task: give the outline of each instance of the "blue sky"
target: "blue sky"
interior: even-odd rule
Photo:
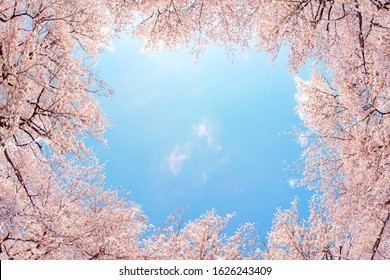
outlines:
[[[97,66],[97,73],[115,90],[115,96],[101,99],[102,107],[112,126],[106,133],[109,149],[95,145],[100,161],[105,164],[106,185],[121,188],[132,193],[134,201],[140,205],[152,224],[163,227],[167,216],[180,206],[184,209],[186,220],[190,220],[213,208],[221,215],[237,212],[229,231],[244,222],[254,222],[263,236],[270,230],[276,207],[287,208],[295,196],[299,196],[301,208],[305,211],[309,193],[304,189],[291,187],[299,175],[285,169],[299,158],[302,149],[291,136],[284,134],[296,126],[302,125],[294,111],[296,104],[294,97],[296,87],[292,76],[288,75],[286,68],[287,55],[282,52],[272,67],[267,56],[253,51],[249,54],[237,52],[234,63],[225,53],[223,49],[211,47],[196,61],[188,49],[181,49],[175,52],[143,52],[143,41],[124,37],[114,43],[114,50],[103,52]]]

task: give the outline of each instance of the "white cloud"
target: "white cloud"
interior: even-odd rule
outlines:
[[[211,144],[212,140],[212,132],[213,130],[211,126],[206,119],[203,119],[202,122],[201,122],[194,126],[194,134],[198,136],[200,138],[206,138],[208,144]]]
[[[294,179],[290,178],[289,180],[288,178],[288,185],[292,188],[297,187],[298,185],[298,179]]]
[[[205,138],[207,142],[207,145],[212,148],[219,152],[220,151],[222,150],[222,145],[218,143],[216,143],[215,138],[215,130],[213,126],[211,125],[207,119],[203,119],[201,122],[193,126],[193,134],[197,136],[199,138]]]
[[[168,166],[172,174],[176,175],[180,173],[184,162],[188,159],[189,159],[191,155],[190,152],[190,148],[189,144],[187,144],[183,146],[176,146],[175,148],[170,154],[167,159]]]
[[[200,138],[205,138],[207,141],[207,143],[209,146],[213,144],[214,136],[215,132],[213,126],[205,119],[204,118],[201,122],[194,126],[193,125],[193,130],[195,135]],[[216,150],[218,151],[222,150],[222,148],[221,144],[218,143],[214,145]]]

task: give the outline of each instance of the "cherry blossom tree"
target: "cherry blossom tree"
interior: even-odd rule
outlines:
[[[92,62],[102,47],[110,43],[114,27],[119,28],[129,21],[127,6],[123,7],[120,1],[45,1],[2,1],[0,7],[0,61],[1,75],[0,79],[1,109],[0,114],[1,176],[17,182],[29,193],[28,188],[37,184],[40,179],[40,166],[44,166],[43,162],[50,161],[59,164],[73,160],[87,160],[93,156],[85,146],[83,141],[88,135],[101,140],[107,123],[104,118],[95,95],[109,93],[103,82],[98,80],[93,74]]]
[[[140,242],[139,237],[146,227],[146,219],[140,211],[139,206],[118,198],[115,192],[103,190],[102,169],[97,163],[93,152],[85,146],[84,141],[88,136],[103,141],[102,135],[107,125],[98,103],[94,95],[110,93],[103,83],[93,75],[93,60],[102,48],[110,44],[112,36],[130,22],[132,2],[111,1],[1,1],[0,6],[0,98],[0,170],[1,230],[0,234],[2,258],[15,259],[77,259],[136,258]]]
[[[208,44],[213,43],[225,47],[228,53],[232,54],[238,45],[244,48],[248,47],[254,29],[250,22],[257,9],[251,1],[233,0],[211,1],[198,0],[190,1],[183,0],[157,1],[147,1],[140,1],[139,10],[142,19],[137,25],[134,32],[135,36],[142,37],[147,40],[146,48],[155,49],[165,48],[174,49],[184,46],[192,45],[192,52],[196,57],[203,51]]]
[[[304,155],[306,162],[306,169],[301,184],[318,191],[322,194],[321,204],[324,210],[322,212],[328,228],[326,232],[334,237],[332,244],[328,243],[330,251],[338,250],[329,254],[334,257],[349,259],[386,259],[390,258],[389,243],[390,238],[389,217],[389,195],[390,133],[390,118],[377,109],[366,108],[367,112],[363,119],[355,115],[355,111],[345,104],[339,92],[332,88],[325,78],[314,71],[309,82],[298,81],[298,100],[300,100],[297,110],[308,130],[299,137],[307,145]],[[306,233],[316,231],[318,217],[310,217],[307,227],[301,230]],[[282,228],[280,224],[285,217],[279,212],[272,236],[281,234]],[[297,216],[295,205],[292,210],[285,212],[286,216]],[[311,233],[312,240],[317,240],[316,233]],[[297,227],[297,220],[290,224]],[[388,104],[377,103],[381,106],[388,106]],[[313,204],[319,204],[318,200],[314,200]],[[310,223],[315,227],[310,229]],[[319,215],[314,211],[312,215]]]
[[[278,2],[279,9],[268,8],[270,23],[259,28],[260,45],[276,54],[281,43],[290,43],[290,63],[292,69],[296,70],[309,59],[323,63],[331,73],[329,79],[314,69],[309,82],[298,81],[298,103],[297,111],[308,130],[299,136],[307,146],[304,155],[306,166],[301,184],[318,191],[322,194],[320,200],[313,199],[310,219],[301,225],[297,219],[298,215],[296,206],[284,212],[278,212],[273,230],[270,234],[270,245],[273,249],[272,258],[289,258],[293,256],[299,258],[390,259],[390,230],[389,226],[390,212],[390,192],[389,171],[390,157],[389,78],[388,73],[390,44],[387,38],[389,33],[389,4],[377,1],[299,1],[294,3],[286,1],[265,1],[264,5]],[[275,248],[279,248],[281,255],[275,254]],[[322,210],[318,213],[319,202]],[[319,227],[318,220],[323,221]]]
[[[183,211],[179,211],[169,217],[167,226],[158,230],[152,235],[145,240],[145,259],[172,259],[195,260],[209,260],[224,259],[228,260],[245,259],[254,259],[260,257],[259,243],[256,232],[252,224],[247,223],[240,226],[232,236],[228,237],[223,233],[230,221],[233,215],[229,214],[224,218],[218,215],[214,209],[203,215],[197,220],[184,224],[183,217]]]
[[[268,236],[268,244],[262,255],[263,259],[288,259],[311,260],[319,260],[323,259],[332,260],[369,259],[389,259],[389,246],[388,241],[389,235],[386,226],[386,221],[378,218],[378,211],[370,215],[367,214],[359,216],[364,220],[358,221],[356,215],[346,217],[339,213],[335,214],[336,210],[342,213],[343,209],[338,209],[334,206],[328,208],[327,205],[332,205],[322,196],[315,195],[312,200],[310,207],[310,215],[307,220],[300,218],[296,200],[292,201],[292,208],[283,211],[279,209],[275,215],[274,225]]]
[[[28,193],[11,180],[1,180],[0,199],[0,223],[1,227],[0,236],[1,259],[137,259],[140,251],[141,237],[147,227],[147,219],[142,213],[139,206],[123,198],[118,198],[117,191],[103,190],[101,178],[97,178],[92,182],[85,183],[82,179],[93,166],[82,168],[78,166],[70,166],[65,172],[69,178],[59,178],[48,173],[44,181],[34,185],[34,194]],[[58,184],[58,179],[67,180],[67,185]]]
[[[35,205],[31,204],[29,198],[23,190],[15,191],[15,186],[7,182],[2,182],[1,205],[1,230],[0,235],[1,259],[82,259],[86,260],[101,259],[231,259],[254,258],[260,256],[255,231],[251,224],[242,225],[233,236],[227,237],[223,233],[233,215],[227,215],[225,219],[217,215],[215,211],[208,212],[197,220],[188,223],[182,228],[183,222],[181,217],[173,215],[169,217],[167,227],[159,229],[155,234],[144,238],[146,231],[149,227],[147,218],[141,212],[139,206],[124,199],[119,199],[116,191],[105,191],[98,185],[90,185],[83,189],[71,183],[66,191],[44,186],[39,191],[34,201]]]
[[[300,219],[297,203],[297,199],[293,200],[291,209],[282,211],[278,209],[275,215],[274,225],[268,237],[269,242],[262,256],[266,259],[283,259],[298,260],[321,259],[332,259],[340,257],[338,252],[334,253],[334,237],[332,234],[332,227],[325,218],[326,216],[324,207],[318,202],[322,202],[320,197],[313,197],[311,205],[311,214],[308,220],[304,220]]]
[[[85,146],[84,141],[88,136],[103,141],[102,135],[107,124],[94,95],[110,93],[103,83],[94,76],[92,63],[101,48],[109,44],[114,32],[129,22],[130,18],[127,10],[131,5],[125,5],[120,1],[7,1],[0,2],[0,122],[1,248],[3,256],[10,258],[103,258],[104,253],[111,254],[110,245],[126,248],[134,245],[133,241],[124,247],[116,241],[119,237],[117,227],[123,227],[133,219],[132,212],[140,211],[120,201],[112,194],[103,191],[101,181],[101,168],[97,164],[93,152]],[[138,235],[138,229],[134,226],[134,232],[128,235]],[[115,221],[122,221],[116,226],[108,226]]]

